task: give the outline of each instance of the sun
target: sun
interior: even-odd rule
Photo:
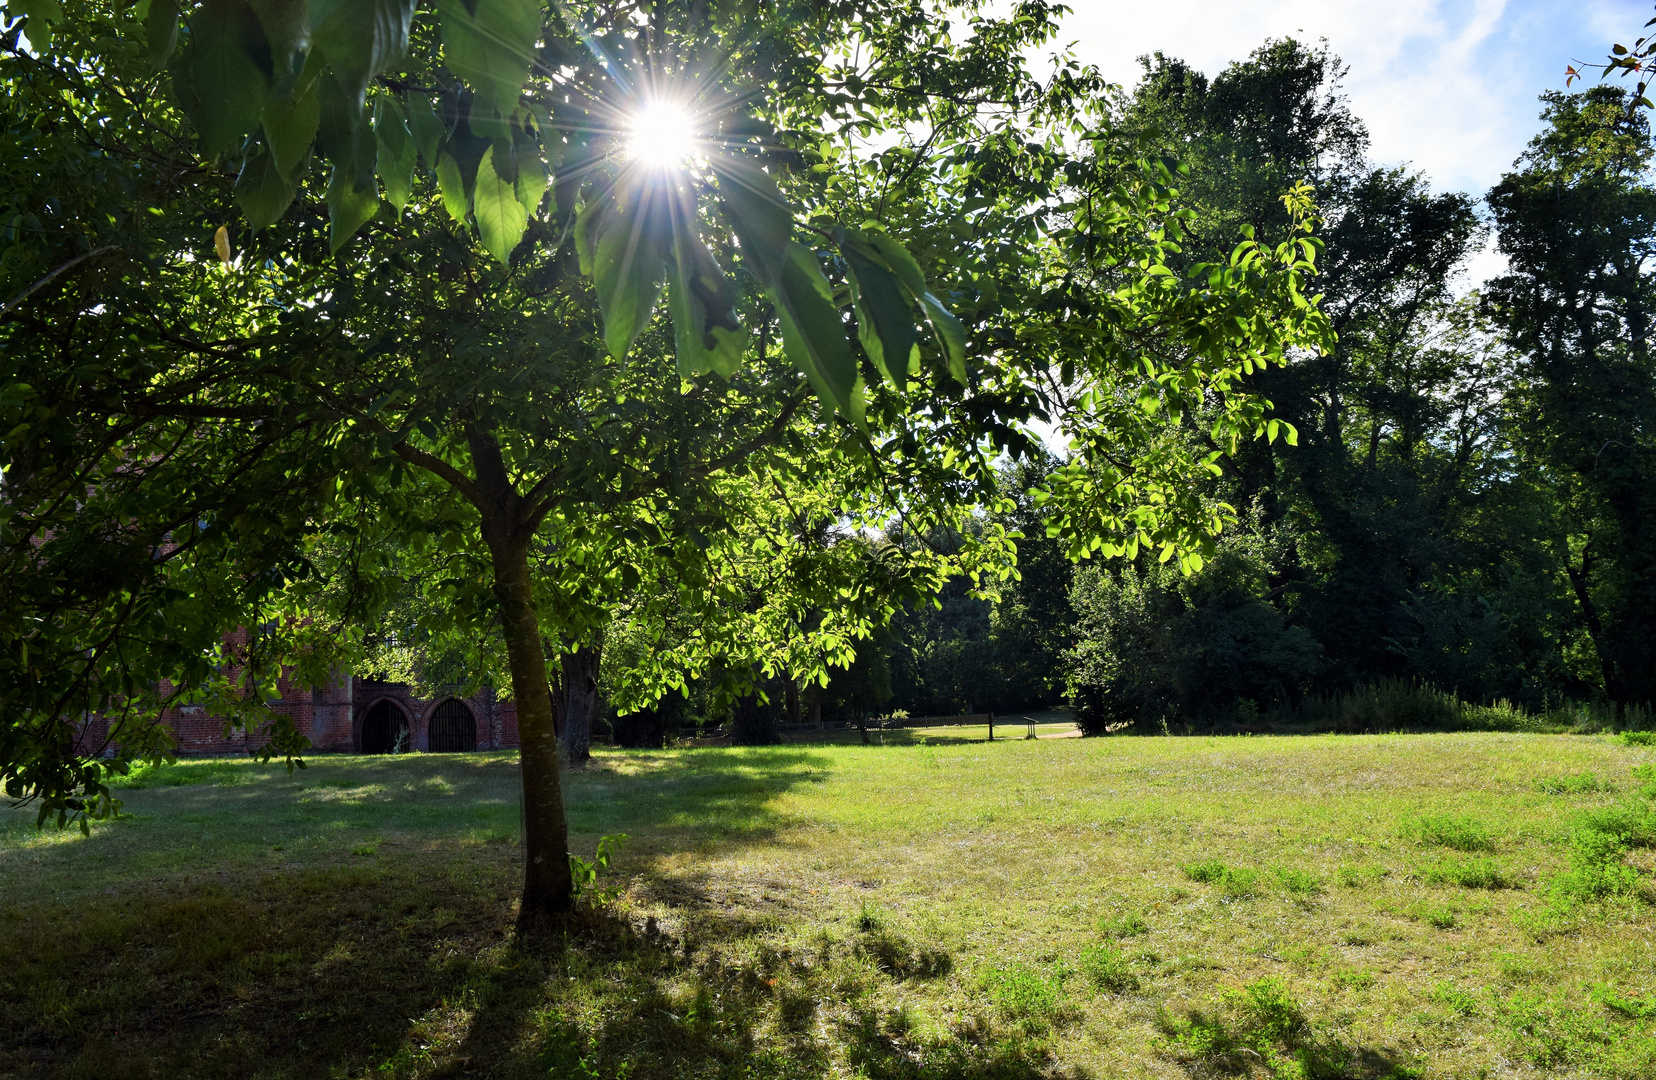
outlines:
[[[645,167],[664,170],[680,167],[693,154],[696,141],[693,122],[688,112],[680,105],[666,101],[656,101],[645,105],[629,126],[627,146],[629,156]]]

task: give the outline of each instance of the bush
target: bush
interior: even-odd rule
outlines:
[[[1404,822],[1399,829],[1400,836],[1424,844],[1445,847],[1461,851],[1495,851],[1494,841],[1487,826],[1473,818],[1459,815],[1438,815],[1414,819]]]
[[[1184,577],[1176,567],[1147,560],[1115,571],[1088,565],[1076,571],[1070,597],[1076,616],[1076,645],[1068,655],[1071,689],[1082,731],[1092,735],[1120,723],[1153,730],[1164,718],[1182,722],[1231,722],[1240,706],[1256,718],[1261,711],[1288,706],[1322,668],[1319,646],[1303,628],[1286,626],[1282,613],[1262,598],[1267,569],[1251,538],[1240,534],[1222,541],[1218,555],[1194,576]]]
[[[1288,868],[1278,868],[1275,872],[1276,881],[1286,890],[1297,895],[1310,895],[1321,891],[1321,882],[1316,876],[1305,871]]]
[[[1108,944],[1091,945],[1083,951],[1080,958],[1080,969],[1093,985],[1101,989],[1119,993],[1136,987],[1139,981],[1130,969],[1127,957],[1119,948]]]
[[[1100,933],[1113,938],[1122,939],[1142,935],[1148,932],[1147,922],[1139,914],[1131,914],[1112,919],[1108,917],[1101,917],[1096,927]]]
[[[1625,861],[1627,854],[1634,847],[1656,846],[1656,814],[1649,806],[1631,804],[1599,810],[1583,815],[1570,833],[1570,869],[1549,881],[1548,892],[1555,907],[1567,909],[1579,903],[1630,894],[1638,887],[1639,873]]]
[[[1041,1026],[1058,1011],[1062,996],[1062,975],[1046,977],[1022,962],[990,968],[981,980],[991,1000],[1006,1016],[1032,1026]]]
[[[1595,773],[1589,772],[1582,772],[1540,779],[1535,782],[1536,788],[1545,794],[1586,794],[1612,791],[1612,787]]]
[[[1191,880],[1202,883],[1215,885],[1223,895],[1238,899],[1252,897],[1256,892],[1259,875],[1256,871],[1231,867],[1216,859],[1209,859],[1184,867],[1184,871]]]
[[[1491,859],[1479,859],[1465,860],[1447,859],[1425,868],[1420,873],[1420,878],[1428,884],[1453,884],[1464,888],[1487,889],[1499,889],[1515,887],[1512,881],[1501,867]]]

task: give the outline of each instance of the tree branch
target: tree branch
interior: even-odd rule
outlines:
[[[117,249],[118,245],[111,244],[92,249],[69,260],[50,271],[0,307],[0,319],[2,319],[34,293],[56,278],[79,264],[96,256]]]
[[[405,461],[424,469],[443,479],[481,510],[483,506],[482,494],[472,480],[453,466],[433,455],[413,447],[405,441],[400,441],[393,446],[394,451]]]

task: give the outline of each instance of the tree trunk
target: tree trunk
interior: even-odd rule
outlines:
[[[593,722],[601,707],[598,685],[601,650],[592,646],[583,646],[573,652],[563,654],[561,658],[561,679],[554,702],[554,710],[558,720],[559,739],[565,761],[574,766],[584,765],[590,758],[591,733]]]
[[[520,733],[525,875],[519,922],[521,927],[573,908],[573,885],[568,858],[567,825],[561,791],[559,741],[556,733],[544,650],[533,602],[526,539],[512,541],[492,549],[494,591],[499,602],[510,665]]]
[[[773,706],[761,700],[757,686],[752,693],[739,699],[734,706],[732,724],[732,743],[736,745],[772,745],[780,742],[781,738],[776,725]]]
[[[1605,639],[1601,622],[1589,590],[1593,560],[1592,543],[1590,538],[1583,548],[1581,569],[1577,570],[1571,562],[1567,541],[1561,542],[1563,563],[1579,605],[1585,627],[1599,657],[1606,695],[1619,702],[1618,692],[1620,688],[1612,655]]]

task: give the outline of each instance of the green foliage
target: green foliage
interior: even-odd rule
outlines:
[[[599,886],[599,878],[611,871],[614,855],[628,838],[626,834],[602,836],[598,842],[594,858],[588,861],[572,853],[568,855],[576,898],[586,898],[591,904],[604,904],[612,901],[624,892],[624,885]]]
[[[1143,935],[1147,933],[1149,928],[1145,919],[1136,913],[1117,917],[1100,917],[1096,927],[1099,933],[1115,939],[1124,939]]]
[[[1163,1012],[1159,1019],[1171,1055],[1182,1062],[1227,1071],[1243,1071],[1257,1061],[1275,1077],[1314,1080],[1348,1075],[1354,1059],[1353,1052],[1336,1041],[1319,1036],[1281,979],[1264,978],[1224,993],[1213,1012],[1193,1011],[1183,1018]],[[1397,1069],[1388,1069],[1388,1076],[1409,1075]]]
[[[1648,763],[1634,768],[1633,775],[1636,780],[1643,782],[1643,786],[1638,789],[1637,794],[1643,798],[1656,799],[1656,763]]]
[[[1428,884],[1450,884],[1473,889],[1496,889],[1517,887],[1515,882],[1499,864],[1490,859],[1472,859],[1464,860],[1451,858],[1438,861],[1421,869],[1420,878]]]
[[[1592,772],[1582,772],[1538,779],[1535,783],[1536,789],[1544,793],[1556,795],[1563,794],[1573,795],[1609,792],[1614,790],[1610,784],[1597,774]]]
[[[1223,896],[1234,899],[1245,899],[1255,897],[1259,888],[1259,873],[1253,870],[1229,866],[1217,859],[1210,859],[1184,866],[1184,872],[1192,881],[1214,885]]]
[[[1119,947],[1109,944],[1093,944],[1083,949],[1079,957],[1079,970],[1095,987],[1115,993],[1120,993],[1136,988],[1139,984],[1126,955]]]
[[[1273,876],[1280,887],[1293,894],[1301,896],[1309,896],[1322,891],[1322,883],[1317,876],[1309,872],[1293,868],[1279,867],[1273,871]]]
[[[1036,1030],[1044,1029],[1059,1011],[1063,998],[1062,977],[1057,973],[1044,975],[1028,964],[1016,962],[988,968],[981,977],[981,982],[991,1001],[1006,1016]]]
[[[1115,572],[1091,566],[1077,570],[1069,601],[1076,613],[1076,645],[1069,655],[1070,689],[1080,707],[1078,719],[1083,731],[1096,735],[1110,726],[1129,723],[1148,728],[1164,718],[1186,722],[1211,718],[1240,699],[1256,710],[1287,704],[1319,668],[1316,645],[1303,631],[1286,626],[1279,612],[1251,595],[1267,572],[1260,552],[1245,538],[1231,540],[1196,574],[1185,578],[1163,564],[1128,565]]]
[[[1374,972],[1366,969],[1351,968],[1338,971],[1332,976],[1332,982],[1337,987],[1361,991],[1371,988],[1376,983],[1376,976]]]
[[[1475,1016],[1480,1012],[1476,997],[1469,992],[1459,989],[1448,983],[1439,983],[1432,990],[1430,999],[1444,1005],[1459,1016]]]
[[[1398,836],[1425,845],[1445,847],[1464,852],[1495,851],[1495,844],[1488,826],[1483,822],[1466,815],[1445,814],[1423,816],[1403,821],[1398,828]]]
[[[1557,909],[1567,911],[1582,903],[1631,894],[1640,886],[1641,874],[1625,860],[1632,848],[1656,846],[1656,812],[1646,803],[1622,805],[1589,812],[1577,819],[1569,834],[1569,869],[1547,881],[1549,901]]]
[[[1539,991],[1520,991],[1494,1001],[1494,1021],[1505,1034],[1519,1057],[1534,1065],[1553,1069],[1571,1067],[1590,1070],[1595,1074],[1629,1080],[1646,1074],[1656,1063],[1656,1036],[1643,1021],[1631,1024],[1606,1002],[1599,1008],[1578,1006],[1562,994],[1550,994]]]

